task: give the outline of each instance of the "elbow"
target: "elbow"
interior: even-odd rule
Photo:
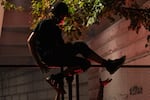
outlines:
[[[30,44],[31,44],[33,40],[33,37],[34,33],[33,31],[29,37],[28,36],[27,43]]]
[[[27,40],[27,44],[30,45],[31,45],[31,39],[28,38]]]

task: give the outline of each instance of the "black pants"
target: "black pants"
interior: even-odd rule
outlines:
[[[79,67],[79,66],[84,69],[85,69],[85,70],[91,66],[89,59],[88,61],[87,59],[89,55],[91,50],[85,43],[81,42],[76,42],[72,44],[70,43],[71,44],[67,44],[59,48],[54,48],[53,52],[48,52],[46,56],[42,58],[44,59],[43,60],[47,65],[52,66],[60,66],[75,67]],[[77,54],[79,54],[82,56],[77,56]]]

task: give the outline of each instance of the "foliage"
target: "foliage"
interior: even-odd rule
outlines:
[[[22,7],[18,6],[17,6],[14,4],[8,1],[4,0],[0,0],[1,5],[5,8],[3,9],[10,10],[17,10],[22,11],[24,9]]]
[[[108,7],[104,7],[103,12],[104,13],[101,13],[102,16],[107,17],[112,20],[115,20],[115,17],[112,16],[117,15],[121,16],[119,17],[124,17],[128,20],[130,20],[130,24],[129,29],[135,30],[138,33],[141,26],[142,24],[145,28],[146,29],[150,31],[150,8],[140,8],[140,6],[134,1],[136,0],[112,0],[112,2],[105,4],[104,5]]]
[[[31,0],[31,4],[32,12],[31,10],[32,16],[33,17],[31,29],[33,29],[37,24],[40,20],[48,18],[53,15],[49,12],[49,8],[50,9],[52,2],[52,0],[51,1],[49,0],[41,0],[39,1],[35,0]]]
[[[70,14],[70,17],[66,18],[63,26],[60,26],[64,32],[64,36],[67,42],[68,41],[77,40],[83,36],[85,32],[88,28],[88,27],[99,20],[98,18],[97,20],[98,15],[101,11],[103,9],[103,5],[100,2],[100,0],[61,0],[64,2],[68,5]],[[38,1],[36,0],[32,0],[32,7],[33,23],[31,28],[34,28],[37,23],[38,22],[42,19],[47,18],[52,16],[52,15],[49,9],[50,9],[52,4],[58,0],[42,0]]]
[[[68,6],[69,7],[70,17],[65,19],[65,22],[63,28],[61,25],[61,27],[64,32],[64,36],[65,38],[67,35],[67,39],[70,41],[80,39],[84,34],[87,29],[92,25],[100,22],[102,20],[100,19],[107,18],[111,20],[111,21],[115,21],[116,16],[120,15],[120,18],[125,17],[125,18],[130,20],[131,23],[130,24],[129,29],[133,29],[134,30],[138,33],[139,30],[142,24],[147,30],[149,30],[150,32],[150,8],[140,8],[140,7],[136,2],[135,0],[61,0],[61,1],[65,2]],[[60,0],[32,0],[31,1],[31,5],[32,11],[31,11],[33,19],[31,28],[33,29],[38,22],[43,19],[48,18],[52,16],[52,14],[50,11],[50,9],[53,3]],[[2,0],[2,5],[4,5],[4,7],[8,9],[10,6],[10,8],[14,8],[16,7],[12,4],[4,0]]]
[[[150,30],[150,8],[140,8],[140,7],[136,2],[136,0],[109,0],[109,2],[105,2],[101,3],[104,5],[104,9],[103,9],[101,14],[100,12],[100,17],[103,18],[103,17],[107,18],[106,17],[111,20],[114,21],[115,19],[114,15],[118,15],[122,18],[123,17],[127,19],[128,20],[130,20],[130,24],[128,28],[134,30],[138,33],[140,28],[142,27],[140,26],[144,26],[149,32]],[[148,35],[147,38],[147,42],[145,46],[146,47],[150,46],[150,35]],[[107,0],[102,0],[105,1]]]
[[[103,8],[103,5],[101,5],[100,0],[64,0],[64,2],[66,2],[69,7],[69,12],[71,13],[70,17],[65,20],[66,23],[65,24],[64,30],[67,34],[67,37],[69,37],[69,40],[79,39],[81,35],[82,37],[84,32],[85,33],[86,30],[88,30],[89,26],[99,21],[97,18],[99,13],[100,13]]]

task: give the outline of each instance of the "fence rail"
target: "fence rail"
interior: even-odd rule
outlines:
[[[35,68],[39,68],[39,66],[37,65],[0,65],[0,69],[2,67],[19,67],[20,68],[22,67],[33,68],[31,67]],[[121,67],[126,68],[150,68],[150,65],[121,65]],[[91,67],[103,67],[105,66],[99,65],[91,65]],[[58,66],[50,66],[52,67],[48,67],[51,68],[61,68]]]
[[[76,86],[75,84],[76,88],[76,100],[80,100],[80,95],[79,91],[80,93],[79,88],[80,88],[79,79],[79,75],[78,74],[76,75],[72,76],[74,77],[69,77],[68,80],[67,85],[68,83],[68,95],[67,93],[68,97],[68,100],[72,100],[72,81],[75,79]],[[3,69],[7,68],[5,69],[10,68],[14,68],[12,67],[19,68],[30,68],[28,69],[33,68],[35,68],[36,69],[40,67],[37,65],[0,65],[0,69],[3,68]],[[150,65],[123,65],[120,67],[125,68],[150,68]],[[63,71],[63,67],[59,67],[53,66],[48,68],[55,68],[62,69],[59,71]],[[105,66],[99,65],[94,64],[96,65],[91,65],[91,67],[103,67]],[[62,97],[61,100],[64,100],[64,95],[60,96]],[[64,86],[64,83],[61,84]]]

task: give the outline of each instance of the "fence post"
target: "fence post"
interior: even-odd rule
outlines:
[[[76,78],[76,100],[79,100],[79,75],[77,73]]]
[[[66,78],[68,85],[68,94],[69,100],[72,100],[72,83],[74,78],[73,75],[71,76],[66,77]]]
[[[61,100],[64,100],[64,94],[61,95]],[[62,85],[63,88],[64,86],[64,80],[61,85]],[[61,67],[61,72],[63,72],[63,67]]]

